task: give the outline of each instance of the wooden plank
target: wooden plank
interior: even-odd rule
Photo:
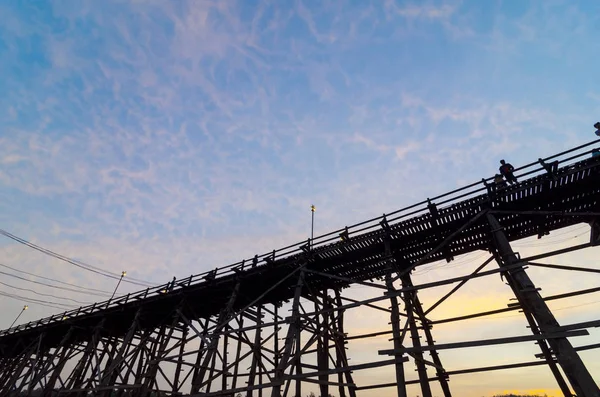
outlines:
[[[534,341],[550,339],[554,339],[589,335],[588,330],[576,330],[578,331],[564,332],[559,332],[548,334],[534,335],[530,335],[482,340],[442,344],[438,344],[434,346],[423,346],[419,348],[410,347],[396,350],[381,350],[377,353],[380,355],[391,355],[409,353],[419,351],[442,350],[462,348],[473,347],[481,347],[486,346]]]
[[[549,268],[561,270],[577,271],[584,272],[596,273],[600,273],[600,269],[586,268],[582,267],[568,266],[563,265],[545,264],[534,262],[528,262],[528,265],[539,267]]]
[[[451,376],[474,373],[501,370],[512,369],[535,366],[547,365],[547,361],[534,361],[532,362],[528,362],[486,367],[459,370],[446,372],[446,375]],[[371,390],[378,389],[395,387],[397,383],[387,383],[383,384],[360,386],[356,388],[357,391],[364,390]],[[404,382],[407,385],[418,384],[420,380],[412,380]],[[428,379],[429,382],[439,381],[439,377],[433,377]]]

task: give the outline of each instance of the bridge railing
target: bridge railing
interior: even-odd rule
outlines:
[[[243,270],[261,265],[270,259],[274,261],[304,252],[302,247],[309,243],[313,250],[319,250],[339,240],[342,233],[350,237],[376,230],[380,228],[380,222],[385,218],[389,224],[414,216],[429,212],[428,204],[435,204],[439,206],[448,206],[465,199],[486,193],[488,189],[486,184],[491,183],[495,177],[490,177],[454,190],[383,215],[315,237],[312,241],[303,241],[263,254],[219,268],[182,279],[142,290],[135,293],[131,293],[112,299],[58,314],[1,331],[0,336],[12,334],[40,326],[71,319],[148,298],[157,298],[175,289],[201,284],[211,278],[215,279],[235,274],[236,270]],[[600,143],[600,139],[539,160],[546,163],[552,160],[563,166],[574,162],[592,153],[590,146]],[[548,172],[538,160],[515,169],[515,176],[522,178]]]

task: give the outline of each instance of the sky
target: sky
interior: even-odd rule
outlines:
[[[310,236],[310,204],[316,205],[315,234],[362,221],[495,174],[501,158],[518,166],[595,139],[593,124],[600,119],[600,88],[595,55],[600,51],[600,4],[596,1],[402,1],[398,0],[330,1],[82,1],[5,1],[0,7],[0,228],[47,248],[114,273],[128,272],[119,294],[141,288],[127,282],[129,277],[156,283],[201,272],[302,240]],[[112,291],[116,282],[56,260],[6,238],[0,238],[0,264],[82,286]],[[450,381],[457,395],[472,397],[512,390],[557,392],[546,368],[498,372],[491,378],[466,375]],[[467,329],[440,325],[436,340],[468,340],[505,332],[527,334],[522,318],[509,317],[495,321],[474,321]],[[479,309],[504,307],[511,295],[497,278],[457,296],[457,304],[440,307],[440,318],[472,306],[474,296]],[[57,295],[56,290],[0,274],[1,293],[78,305],[61,297],[91,302],[96,297],[58,291],[61,298],[43,297],[16,287]],[[565,277],[532,268],[532,278],[549,294],[598,283],[593,277],[567,273]],[[590,297],[553,304],[564,322],[591,320],[599,306]],[[542,240],[519,242],[522,253],[585,240],[585,227],[578,226]],[[445,353],[442,357],[456,370],[490,357],[482,349]],[[447,267],[436,264],[416,277],[436,279],[477,267],[478,261],[465,259],[461,266]],[[20,312],[24,302],[3,295],[0,328],[6,328]],[[532,347],[515,346],[495,351],[503,360],[532,361]],[[552,259],[561,263],[594,265],[595,249]],[[30,303],[18,324],[45,316],[58,310]],[[581,353],[596,378],[600,380],[600,366],[592,364],[592,353]],[[357,360],[373,352],[371,345],[355,346]]]

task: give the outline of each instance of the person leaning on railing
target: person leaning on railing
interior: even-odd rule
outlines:
[[[506,180],[509,184],[518,183],[517,178],[513,175],[514,168],[510,163],[506,163],[505,160],[500,160],[501,165],[499,169],[500,173]]]
[[[600,136],[600,122],[596,122],[594,125],[594,126],[596,129],[595,134],[598,136]]]

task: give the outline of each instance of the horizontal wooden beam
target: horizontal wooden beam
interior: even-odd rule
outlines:
[[[356,365],[345,367],[337,368],[333,368],[329,370],[323,371],[285,376],[283,380],[298,379],[303,379],[309,377],[314,377],[324,375],[329,375],[353,371],[376,368],[387,366],[409,361],[408,357],[403,357],[401,358],[381,361]]]
[[[394,332],[391,330],[387,331],[384,331],[366,334],[349,336],[344,339],[346,340],[352,340],[369,338],[386,335],[392,334]]]
[[[444,344],[439,344],[432,346],[423,346],[419,348],[411,347],[401,349],[381,350],[377,353],[381,355],[391,355],[408,353],[413,352],[419,352],[435,350],[442,350],[472,347],[476,347],[514,343],[561,338],[590,335],[587,330],[576,330],[578,331],[564,332],[558,332],[549,334],[531,335],[482,340],[474,341],[460,342]]]
[[[318,275],[324,277],[346,282],[350,284],[356,284],[376,288],[386,290],[387,288],[382,285],[364,281],[349,278],[321,272],[313,270],[307,268],[305,273],[310,273]]]
[[[298,316],[303,317],[311,317],[316,315],[359,307],[363,305],[386,300],[392,297],[397,297],[406,292],[415,291],[431,288],[454,283],[469,279],[477,278],[499,273],[512,269],[520,268],[524,267],[522,263],[517,263],[512,265],[483,272],[476,274],[472,274],[434,282],[407,287],[387,292],[383,296],[366,299],[355,303],[343,305],[310,313],[303,313]],[[286,322],[292,321],[292,316],[286,318]]]
[[[341,383],[337,382],[325,381],[314,379],[302,379],[303,382],[311,383],[315,384],[333,386],[342,386],[350,388],[356,388],[356,385],[353,383]]]
[[[600,343],[596,344],[586,345],[582,346],[574,347],[575,351],[583,351],[596,349],[600,348]],[[543,354],[536,354],[535,357],[537,358],[541,358],[541,359],[545,358]]]
[[[535,361],[531,362],[527,362],[495,366],[483,367],[470,369],[466,369],[446,372],[446,376],[451,376],[474,373],[492,371],[501,370],[512,369],[535,366],[547,365],[547,361]],[[387,384],[372,385],[357,387],[356,390],[368,390],[386,388],[396,387],[397,383],[385,383]],[[421,382],[418,380],[411,380],[404,383],[407,385],[417,384]],[[437,381],[441,378],[437,377],[433,377],[428,379],[429,382]]]
[[[594,212],[579,212],[557,211],[535,211],[537,210],[529,211],[521,211],[517,210],[513,211],[509,210],[490,210],[490,213],[494,214],[521,215],[526,215],[549,216],[570,216],[574,217],[593,216],[600,216],[600,213]]]
[[[575,251],[590,247],[593,245],[590,243],[585,243],[583,244],[577,245],[549,252],[528,257],[520,259],[523,261],[531,261],[541,259],[558,255]]]
[[[563,270],[576,271],[585,272],[596,273],[600,273],[600,269],[587,268],[571,266],[559,265],[549,264],[545,264],[534,262],[528,262],[528,265],[532,266],[548,268]]]
[[[590,328],[595,328],[600,327],[600,320],[592,320],[594,321],[590,321],[577,323],[561,326],[556,330],[562,332],[581,329]]]
[[[520,303],[510,303],[508,308],[499,309],[483,312],[466,315],[438,320],[433,320],[429,323],[432,325],[436,325],[453,322],[465,320],[475,318],[482,317],[514,311],[521,309]],[[550,301],[555,300],[592,293],[600,292],[600,287],[596,287],[596,288],[574,291],[573,292],[555,295],[542,298],[545,301]]]

